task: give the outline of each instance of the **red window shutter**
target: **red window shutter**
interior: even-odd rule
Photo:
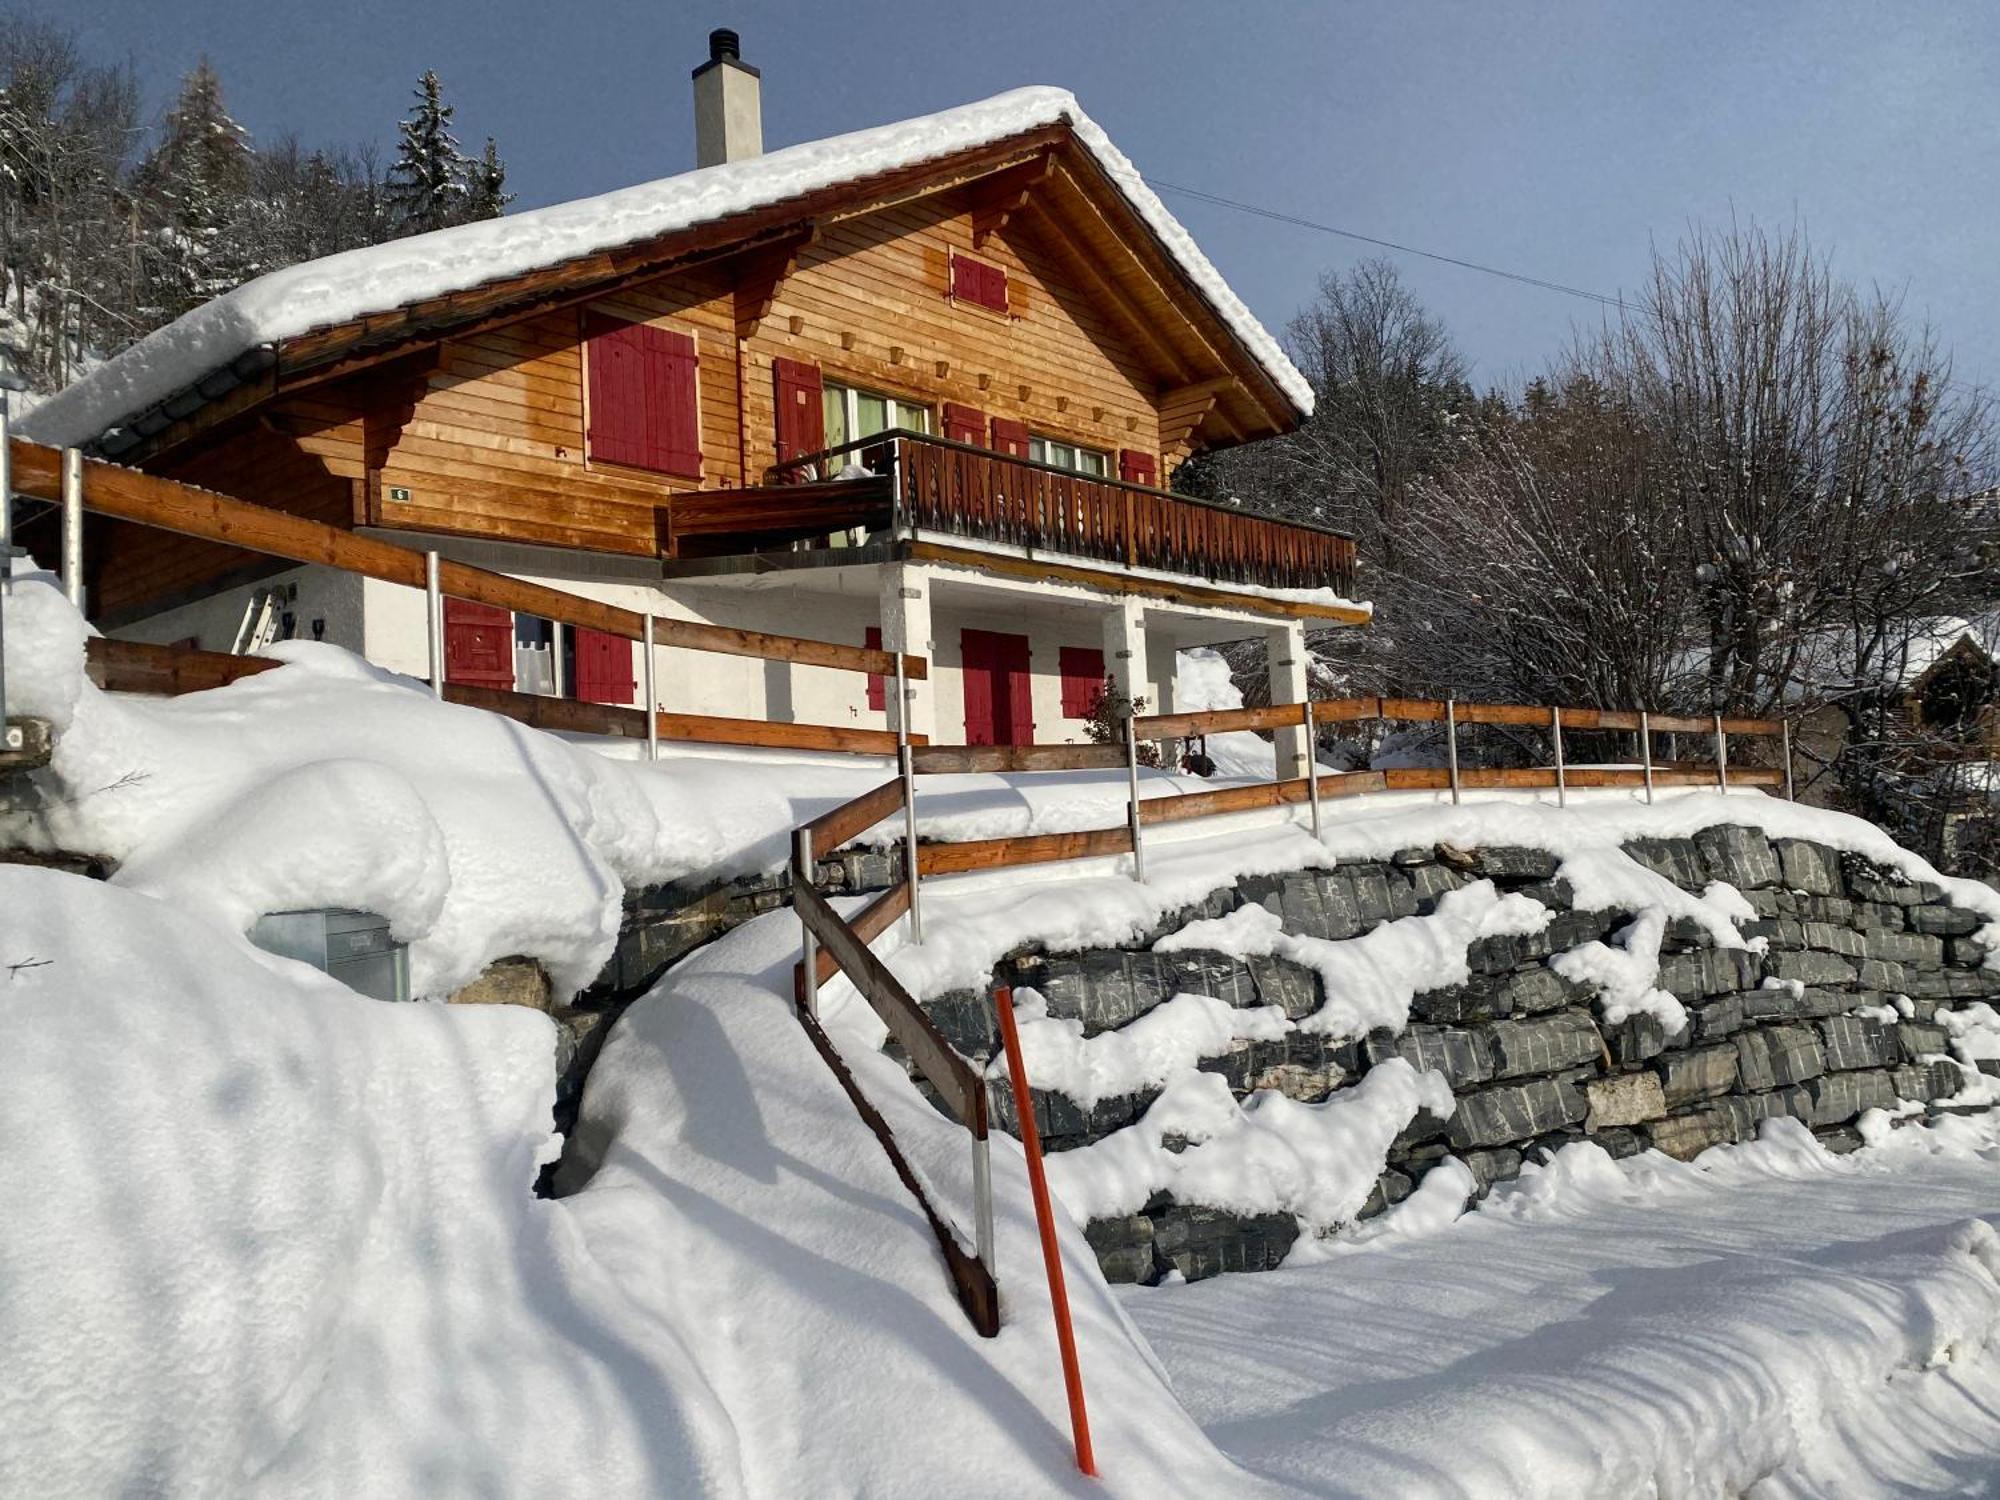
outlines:
[[[1004,268],[977,261],[955,253],[952,259],[953,298],[1003,313],[1008,309],[1007,277]]]
[[[690,335],[644,325],[640,328],[647,358],[647,388],[652,446],[650,467],[668,474],[699,479],[701,475],[700,417],[695,340]]]
[[[1102,649],[1079,647],[1061,647],[1059,653],[1063,715],[1067,718],[1087,718],[1095,705],[1105,679],[1105,661]]]
[[[885,680],[882,674],[872,673],[867,675],[867,705],[870,710],[881,711],[885,709]],[[868,649],[878,650],[882,648],[882,632],[880,627],[866,626],[864,644]]]
[[[943,407],[943,436],[948,440],[976,446],[981,444],[985,430],[985,415],[977,409],[960,403],[946,402]]]
[[[779,465],[793,459],[825,448],[822,374],[816,365],[774,356],[773,364],[776,411],[776,455]]]
[[[1006,675],[1006,725],[1003,743],[1021,745],[1034,744],[1034,731],[1030,640],[1025,635],[1002,635]]]
[[[966,630],[961,633],[961,672],[965,717],[965,741],[967,745],[990,745],[995,743],[995,718],[996,676],[991,645],[994,638],[988,631]]]
[[[515,687],[513,618],[510,610],[446,596],[443,602],[447,682],[479,687],[511,690]]]
[[[1138,450],[1124,449],[1119,454],[1120,478],[1125,482],[1154,486],[1157,482],[1157,469],[1155,455]]]
[[[588,454],[596,460],[650,467],[652,448],[646,408],[647,354],[639,332],[641,325],[593,316],[587,320],[586,356],[590,418],[587,440]]]
[[[990,445],[993,450],[1012,456],[1026,458],[1029,450],[1029,434],[1025,422],[995,416],[990,421],[991,438]]]
[[[573,632],[573,678],[574,696],[581,701],[623,705],[632,703],[635,695],[632,643],[621,637],[578,627]]]

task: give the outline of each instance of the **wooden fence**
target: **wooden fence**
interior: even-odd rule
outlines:
[[[319,565],[426,591],[429,596],[430,677],[438,696],[485,707],[532,724],[592,733],[627,734],[635,721],[642,739],[892,755],[899,741],[893,732],[660,712],[652,688],[655,648],[672,647],[914,680],[928,678],[928,661],[922,656],[662,617],[597,601],[155,476],[16,439],[5,441],[13,492],[55,503],[63,510],[63,578],[73,600],[82,600],[82,516],[87,511],[299,563]],[[440,599],[463,598],[640,643],[652,721],[643,709],[575,703],[445,682]],[[245,661],[222,653],[182,652],[178,657],[106,643],[95,647],[94,665],[104,683],[128,691],[191,691],[263,668],[228,668],[212,658]]]

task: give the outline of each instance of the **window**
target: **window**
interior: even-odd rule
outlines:
[[[701,474],[700,427],[695,343],[692,336],[666,329],[592,315],[585,324],[590,414],[587,450],[591,458],[698,480]]]
[[[985,263],[954,253],[951,259],[952,297],[958,301],[965,302],[1004,314],[1008,311],[1008,283],[1004,268]]]
[[[1109,473],[1109,454],[1061,441],[1042,437],[1031,437],[1028,456],[1031,460],[1097,477],[1107,477]]]
[[[829,449],[894,428],[902,428],[927,433],[930,429],[930,408],[874,392],[866,391],[827,380],[823,385],[824,443]],[[842,462],[859,461],[850,454]]]

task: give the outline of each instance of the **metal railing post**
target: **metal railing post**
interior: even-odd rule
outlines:
[[[972,1154],[975,1219],[975,1247],[977,1259],[998,1282],[995,1258],[990,1142],[983,1119],[979,1128],[972,1133]]]
[[[430,684],[435,697],[442,698],[445,676],[442,597],[439,579],[439,554],[433,549],[425,552],[426,580],[426,622]]]
[[[1729,786],[1727,768],[1727,754],[1726,739],[1722,725],[1722,717],[1718,711],[1713,716],[1713,730],[1719,790],[1726,792]]]
[[[1644,785],[1645,801],[1650,805],[1654,800],[1654,781],[1649,712],[1640,711],[1640,739]]]
[[[802,1017],[816,1021],[818,1017],[818,975],[817,970],[818,944],[809,922],[800,910],[802,954],[802,991],[799,1002]],[[803,827],[795,829],[792,880],[810,885],[814,878],[814,860],[811,829]],[[794,898],[795,909],[800,905]]]
[[[76,448],[66,448],[62,457],[62,523],[61,527],[62,577],[65,592],[71,604],[82,614],[85,610],[85,598],[83,568],[83,494],[82,451]]]
[[[1303,713],[1306,743],[1307,773],[1312,831],[1315,839],[1320,838],[1322,829],[1321,795],[1317,767],[1315,722],[1312,701],[1308,697],[1303,704]]]
[[[1791,736],[1789,720],[1781,720],[1781,732],[1785,796],[1787,801],[1795,801]]]
[[[25,739],[22,731],[7,723],[4,636],[5,601],[12,593],[12,548],[11,447],[9,393],[0,389],[0,752],[21,749]]]
[[[1136,719],[1136,711],[1128,701],[1126,707],[1125,720],[1128,778],[1128,823],[1133,855],[1133,878],[1141,883],[1145,879],[1140,808]]]
[[[1454,805],[1459,804],[1461,799],[1459,760],[1456,732],[1456,712],[1455,699],[1446,699],[1448,778],[1451,800]]]
[[[647,758],[649,762],[657,760],[659,744],[658,725],[659,710],[656,686],[654,618],[648,609],[644,624],[643,649],[644,653],[643,682],[647,721]]]
[[[911,942],[918,944],[923,943],[923,927],[921,903],[918,834],[913,750],[906,739],[898,746],[898,767],[903,790],[904,824],[905,876],[909,894],[909,913]]]
[[[1562,719],[1562,709],[1558,706],[1551,708],[1556,786],[1559,807],[1566,807],[1566,763],[1563,742]]]

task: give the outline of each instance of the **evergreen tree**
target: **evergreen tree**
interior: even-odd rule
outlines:
[[[248,213],[252,158],[247,132],[225,111],[219,77],[205,56],[183,80],[178,100],[163,122],[161,139],[141,165],[135,183],[143,229],[148,301],[169,318],[236,285],[257,270],[243,222]]]
[[[416,88],[416,107],[400,124],[397,158],[388,171],[387,208],[395,234],[423,233],[464,221],[468,216],[472,164],[463,156],[451,131],[453,107],[443,102],[440,82],[435,72],[427,69]],[[492,163],[499,169],[497,154]]]
[[[496,219],[516,196],[504,190],[506,168],[498,154],[495,139],[489,136],[480,160],[470,165],[468,175],[467,221]]]

